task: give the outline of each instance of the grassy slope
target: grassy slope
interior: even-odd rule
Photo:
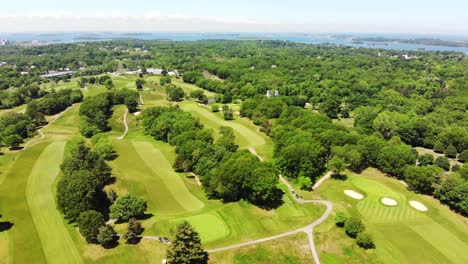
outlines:
[[[468,258],[465,253],[468,248],[468,220],[454,213],[434,199],[426,196],[415,194],[405,189],[402,183],[384,176],[375,169],[369,169],[358,175],[350,173],[348,179],[344,181],[330,179],[313,194],[302,193],[306,196],[315,196],[319,195],[334,202],[336,211],[348,211],[348,213],[361,215],[370,233],[374,236],[377,248],[366,252],[356,247],[353,240],[345,236],[342,231],[334,226],[332,217],[322,226],[317,229],[318,235],[318,242],[322,251],[321,256],[325,259],[329,258],[333,263],[357,263],[367,258],[369,261],[385,263],[409,263],[413,262],[436,263],[466,263]],[[353,189],[362,192],[367,197],[360,201],[355,200],[342,193],[346,189]],[[430,210],[426,212],[420,212],[409,206],[408,200],[422,201]],[[395,207],[388,207],[381,204],[379,199],[384,196],[392,197],[398,201],[399,205]],[[329,246],[331,241],[335,242],[336,246]]]
[[[27,200],[33,219],[41,240],[43,249],[48,263],[82,263],[81,257],[66,229],[63,223],[63,219],[61,215],[57,210],[53,190],[54,181],[60,170],[59,166],[63,156],[65,142],[58,141],[49,144],[38,157],[30,173],[27,185]]]

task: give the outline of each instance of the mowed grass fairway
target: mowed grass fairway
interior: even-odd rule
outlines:
[[[236,143],[242,148],[254,147],[264,145],[266,142],[265,138],[259,133],[249,128],[242,124],[238,123],[234,121],[225,121],[220,117],[211,112],[209,108],[203,106],[199,106],[196,102],[192,101],[187,101],[179,104],[183,110],[192,113],[192,115],[200,120],[206,127],[214,129],[216,132],[221,126],[225,126],[233,128],[236,138]]]
[[[357,214],[361,216],[369,232],[373,235],[377,248],[369,251],[364,251],[353,245],[354,241],[350,238],[344,238],[344,231],[335,227],[332,220],[327,221],[326,225],[318,228],[319,236],[318,243],[322,249],[323,257],[333,263],[355,263],[355,257],[359,255],[365,258],[369,258],[376,263],[468,263],[468,219],[454,213],[431,197],[416,194],[407,190],[401,182],[387,177],[375,169],[368,169],[360,174],[347,173],[348,178],[344,181],[332,179],[326,181],[313,195],[319,195],[334,202],[335,206],[335,212],[346,211],[350,214]],[[365,199],[359,200],[352,199],[342,192],[347,189],[355,190],[365,195]],[[425,212],[421,212],[415,209],[407,203],[411,200],[420,201],[430,209]],[[391,207],[383,205],[379,200],[383,197],[389,197],[397,201],[398,205]],[[332,240],[341,243],[341,250],[330,248],[327,243]],[[350,249],[355,253],[349,253]]]
[[[38,157],[31,171],[27,184],[26,192],[27,200],[32,217],[42,243],[42,247],[48,263],[82,263],[81,257],[63,222],[63,218],[56,208],[54,193],[53,188],[55,180],[60,170],[59,166],[63,157],[65,142],[58,141],[49,144]]]
[[[175,220],[178,224],[184,220],[190,222],[200,234],[200,238],[204,243],[208,243],[217,240],[221,239],[229,235],[230,231],[228,227],[227,227],[225,223],[216,212],[212,212],[208,213],[202,214],[192,216],[177,220]]]
[[[120,193],[131,193],[137,195],[144,196],[148,201],[149,211],[159,214],[173,215],[196,211],[204,207],[204,203],[190,193],[179,175],[172,169],[172,165],[160,150],[156,149],[151,143],[137,140],[123,140],[115,142],[116,147],[119,157],[111,163],[115,169],[114,173],[118,176],[116,185],[117,189]]]

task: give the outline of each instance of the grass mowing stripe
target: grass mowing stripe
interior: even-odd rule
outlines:
[[[190,112],[197,117],[200,117],[216,123],[219,126],[227,126],[233,128],[235,133],[238,140],[238,144],[242,147],[248,148],[247,147],[263,145],[266,143],[265,139],[255,132],[241,124],[233,122],[223,120],[211,112],[209,110],[199,106],[193,102],[187,102],[180,105],[183,110]]]
[[[135,146],[128,141],[116,141],[116,148],[119,156],[116,160],[112,162],[116,176],[118,174],[117,187],[135,195],[141,196],[146,198],[148,202],[148,210],[156,214],[177,214],[186,213],[185,209],[177,201],[159,176],[155,174],[152,168],[148,166],[137,152]],[[158,164],[157,160],[152,163],[152,167]]]
[[[141,159],[145,162],[147,166],[151,168],[156,175],[162,180],[164,184],[171,193],[176,201],[183,206],[186,211],[195,211],[204,207],[204,203],[197,198],[188,190],[183,181],[178,174],[174,172],[172,166],[162,152],[154,148],[152,144],[148,142],[138,141],[131,141]]]
[[[468,245],[460,240],[450,232],[442,226],[436,222],[431,219],[429,223],[413,225],[410,226],[411,229],[416,232],[435,248],[436,248],[447,257],[450,258],[453,263],[468,263],[468,254],[466,254],[468,249]],[[448,247],[440,247],[440,244],[451,245]]]
[[[52,188],[55,180],[60,170],[59,166],[63,157],[65,142],[54,142],[46,147],[37,159],[34,166],[31,171],[27,184],[27,193],[26,191],[27,200],[33,220],[39,234],[44,252],[48,263],[83,263],[80,255],[64,224],[62,217],[57,210]]]
[[[13,263],[47,263],[42,249],[41,242],[28,207],[26,199],[26,185],[28,177],[35,162],[38,156],[47,144],[41,143],[21,152],[15,154],[15,160],[7,174],[4,181],[0,187],[0,206],[4,221],[9,221],[14,224],[12,228],[5,232],[9,232],[10,258]]]

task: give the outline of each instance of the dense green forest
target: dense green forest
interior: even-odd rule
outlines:
[[[206,191],[210,196],[228,201],[245,199],[263,206],[278,198],[268,179],[278,171],[291,178],[310,178],[313,182],[328,169],[338,169],[344,166],[354,171],[360,171],[369,166],[377,167],[390,176],[405,180],[412,190],[432,195],[464,215],[468,214],[468,165],[462,165],[468,158],[468,61],[464,53],[413,51],[410,59],[401,56],[407,52],[399,51],[302,44],[280,41],[205,41],[185,42],[128,40],[124,41],[51,45],[39,47],[4,47],[0,49],[0,57],[8,64],[0,68],[0,108],[10,108],[30,102],[28,109],[35,107],[37,112],[47,115],[59,112],[72,103],[82,100],[76,93],[45,92],[39,85],[82,76],[81,84],[97,82],[105,85],[110,91],[104,96],[86,98],[79,111],[86,121],[81,130],[87,138],[109,129],[107,119],[112,115],[112,104],[135,105],[137,94],[129,91],[112,91],[113,84],[109,78],[87,77],[104,73],[140,70],[143,75],[152,67],[177,72],[176,77],[214,93],[216,102],[224,104],[235,102],[241,103],[240,115],[249,118],[275,141],[274,165],[257,164],[241,151],[237,152],[229,140],[230,132],[226,129],[217,141],[195,119],[175,108],[156,108],[145,111],[143,116],[145,131],[156,139],[165,141],[176,146],[177,158],[175,168],[182,171],[194,171],[202,176]],[[38,124],[30,123],[27,118],[38,120],[38,114],[8,114],[0,118],[2,144],[15,147],[23,139],[31,136]],[[39,78],[40,74],[64,69],[76,71],[74,75],[51,79]],[[181,101],[184,96],[180,88],[171,84],[166,90],[172,101]],[[417,152],[414,147],[422,147],[445,155],[434,160]],[[265,180],[264,185],[255,187],[255,182],[239,186],[250,175],[261,175]],[[240,176],[230,172],[236,164],[249,164]],[[208,99],[201,94],[193,94],[200,102],[207,103]],[[267,91],[277,91],[279,96],[266,97]],[[170,83],[170,78],[162,78],[161,83]],[[450,160],[461,163],[451,167]],[[50,102],[61,101],[56,107]],[[192,156],[196,148],[197,156]]]

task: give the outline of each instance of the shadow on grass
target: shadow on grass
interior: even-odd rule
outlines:
[[[339,180],[344,181],[348,179],[349,178],[345,175],[341,174],[332,174],[331,178],[337,180]]]
[[[14,224],[8,221],[4,221],[6,222],[0,222],[0,232],[6,231],[12,228]]]
[[[102,245],[103,248],[107,249],[111,249],[117,247],[119,245],[118,238],[119,237],[115,237],[113,242],[110,243],[105,245]]]

